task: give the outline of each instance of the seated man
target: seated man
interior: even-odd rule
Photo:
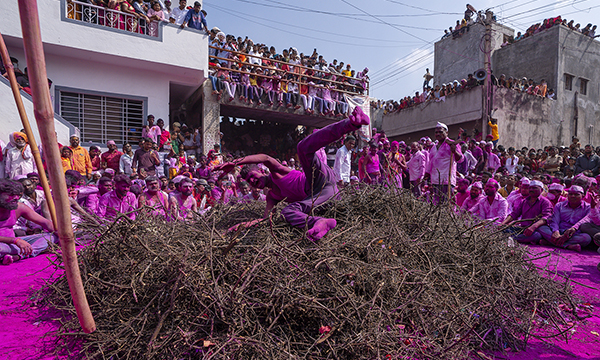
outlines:
[[[137,200],[134,194],[130,192],[131,185],[131,181],[130,177],[124,174],[120,174],[114,177],[115,189],[102,195],[99,201],[97,215],[103,218],[105,217],[113,219],[120,213],[128,213],[128,217],[133,220],[135,219],[137,206],[138,204]]]
[[[468,187],[469,193],[469,197],[463,201],[461,208],[462,212],[469,211],[480,201],[485,197],[482,194],[483,187],[481,182],[477,181]]]
[[[24,258],[36,256],[46,249],[49,241],[58,241],[52,234],[45,233],[21,237],[16,237],[13,228],[17,221],[22,217],[41,226],[46,230],[50,232],[54,231],[52,221],[46,219],[36,213],[29,207],[19,202],[20,197],[23,192],[23,186],[19,182],[7,179],[0,179],[0,258],[3,265],[8,265],[16,261]]]
[[[171,215],[173,219],[180,220],[182,221],[193,217],[197,210],[197,203],[193,195],[193,191],[194,185],[192,180],[187,177],[183,177],[177,184],[177,191],[170,193],[169,200],[169,206]]]
[[[22,184],[24,191],[22,196],[19,202],[24,204],[38,214],[41,214],[41,205],[45,200],[45,196],[43,190],[37,190],[35,183],[23,175],[20,175],[21,178],[16,179]],[[27,220],[24,218],[20,218],[17,222],[16,226],[12,229],[15,231],[15,235],[19,236],[30,235],[41,232],[42,227],[35,223]]]
[[[564,186],[558,183],[553,183],[548,186],[548,192],[546,196],[546,197],[551,203],[553,208],[557,203],[562,202],[567,200],[567,199],[563,194]]]
[[[589,235],[597,246],[600,246],[600,210],[598,209],[599,201],[597,192],[592,193],[588,192],[591,196],[590,212],[582,219],[575,225],[580,227],[579,228],[581,232]],[[600,247],[597,251],[600,253]]]
[[[502,223],[508,214],[508,202],[498,192],[500,187],[498,182],[493,179],[489,179],[484,187],[484,192],[486,196],[475,205],[470,211],[475,216],[483,220],[492,220],[498,224]]]
[[[168,213],[169,205],[168,199],[169,195],[161,190],[160,182],[157,176],[150,176],[145,179],[147,190],[138,196],[138,208],[143,209],[146,205],[155,209],[151,210],[147,209],[145,211],[153,216],[166,217]]]
[[[363,125],[368,125],[370,121],[368,116],[357,106],[348,119],[334,123],[303,139],[297,146],[297,152],[303,172],[291,169],[280,164],[276,159],[264,154],[251,155],[233,162],[221,165],[217,170],[222,170],[226,173],[230,172],[235,165],[251,165],[244,166],[240,175],[245,180],[253,187],[261,189],[267,187],[271,189],[267,194],[264,218],[267,218],[275,205],[285,199],[290,204],[282,210],[282,215],[293,227],[308,227],[307,236],[310,240],[315,241],[319,240],[330,230],[336,226],[336,220],[309,215],[313,208],[323,204],[334,196],[337,191],[335,176],[332,169],[316,155],[317,150],[339,139],[345,134],[359,129]],[[270,171],[270,175],[266,175],[254,164],[264,164]],[[259,223],[260,219],[243,224],[249,226]]]
[[[542,235],[537,229],[546,224],[548,219],[552,214],[552,203],[546,198],[540,196],[543,189],[543,182],[536,180],[532,180],[529,186],[529,196],[517,204],[508,217],[503,221],[501,225],[506,225],[510,223],[514,220],[527,219],[528,221],[516,222],[520,225],[510,227],[507,231],[514,234],[518,232],[518,235],[512,237],[520,243],[537,243],[542,239]],[[536,222],[529,219],[539,218]]]
[[[567,201],[559,203],[555,206],[553,214],[548,221],[548,225],[540,227],[538,230],[541,234],[543,238],[540,242],[541,245],[550,245],[575,251],[579,251],[591,242],[591,237],[588,233],[583,233],[579,230],[580,222],[590,211],[590,205],[582,201],[584,192],[583,188],[577,185],[574,185],[569,188]]]

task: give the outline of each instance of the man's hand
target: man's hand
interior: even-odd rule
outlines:
[[[351,123],[356,126],[369,125],[370,121],[369,117],[363,112],[361,108],[357,106],[349,117]]]
[[[524,235],[529,237],[530,236],[534,233],[536,229],[532,226],[530,226],[525,229],[523,233]]]
[[[20,249],[20,253],[19,255],[23,258],[30,256],[33,250],[31,245],[25,241],[19,238],[16,238],[14,245],[18,247]]]
[[[557,239],[561,237],[561,235],[559,231],[557,230],[552,233],[550,241],[553,243],[554,243],[558,240]]]
[[[182,23],[180,27],[182,29],[186,28],[185,27],[185,23]]]
[[[227,230],[227,232],[233,232],[237,231],[240,227],[244,227],[246,228],[251,227],[261,222],[264,219],[258,219],[250,221],[246,222],[243,222],[239,224],[235,225]]]
[[[236,164],[232,162],[228,162],[217,166],[212,170],[218,171],[220,170],[224,172],[224,174],[226,174],[230,172],[235,168]]]
[[[563,235],[564,240],[563,242],[571,238],[577,230],[573,227],[566,230]]]

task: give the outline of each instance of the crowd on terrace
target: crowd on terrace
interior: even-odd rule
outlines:
[[[423,92],[416,92],[414,96],[407,96],[398,101],[393,100],[389,100],[382,104],[374,104],[375,107],[383,107],[386,113],[392,113],[421,104],[431,102],[443,102],[448,97],[468,91],[478,86],[483,85],[484,80],[475,78],[474,74],[468,73],[467,78],[459,81],[455,80],[446,84],[437,84],[432,87],[428,85],[433,76],[427,68],[424,76]],[[510,89],[519,92],[554,100],[556,95],[553,89],[548,89],[548,85],[545,79],[541,79],[538,84],[534,79],[524,77],[520,79],[511,76],[507,78],[503,73],[498,78],[492,73],[490,78],[493,86]]]
[[[590,23],[585,26],[583,29],[579,23],[574,25],[574,20],[567,21],[567,19],[562,19],[560,15],[559,17],[545,19],[542,23],[537,23],[532,25],[526,30],[524,34],[518,31],[516,37],[509,37],[507,41],[501,45],[503,47],[532,36],[543,31],[559,25],[565,26],[574,31],[593,38],[600,36],[600,35],[596,35],[597,26]]]

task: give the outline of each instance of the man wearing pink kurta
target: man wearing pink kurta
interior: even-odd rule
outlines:
[[[464,157],[458,144],[447,137],[448,132],[448,128],[445,124],[438,122],[435,131],[435,137],[437,142],[429,151],[429,160],[426,171],[425,178],[429,178],[431,182],[434,194],[434,203],[442,203],[447,201],[448,186],[456,186],[456,164],[460,162],[464,161]],[[455,161],[450,161],[453,156]],[[450,184],[447,183],[450,177]]]
[[[483,220],[494,220],[495,223],[499,224],[508,216],[508,202],[498,193],[499,185],[497,181],[490,178],[484,187],[485,197],[469,211],[474,215]]]

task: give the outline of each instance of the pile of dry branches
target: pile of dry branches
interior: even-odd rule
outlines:
[[[291,227],[276,215],[255,227],[225,235],[227,228],[239,222],[260,217],[264,204],[245,204],[219,208],[191,223],[169,223],[154,219],[140,218],[133,222],[123,217],[101,232],[100,237],[80,253],[81,270],[87,294],[98,328],[92,335],[80,334],[66,279],[62,278],[45,288],[44,299],[48,305],[67,313],[59,337],[64,350],[78,343],[76,356],[97,359],[190,359],[211,358],[248,359],[252,358],[367,359],[402,358],[435,359],[483,356],[485,350],[522,349],[530,336],[560,334],[570,318],[561,308],[577,308],[568,282],[559,283],[544,277],[529,260],[524,247],[507,247],[506,235],[487,225],[465,225],[465,219],[451,214],[447,208],[416,201],[410,195],[394,193],[377,187],[345,192],[320,214],[337,219],[339,225],[317,244],[305,239],[303,231]],[[545,324],[543,330],[534,324]]]

